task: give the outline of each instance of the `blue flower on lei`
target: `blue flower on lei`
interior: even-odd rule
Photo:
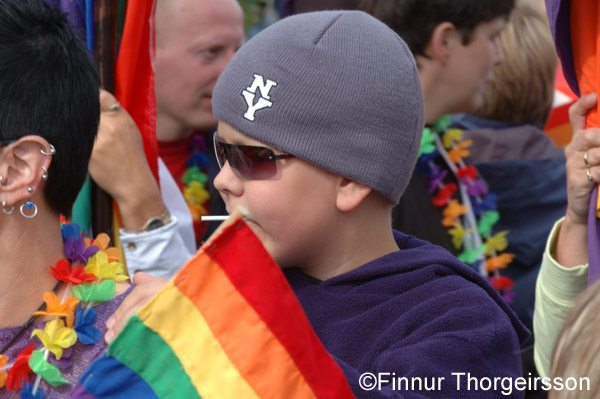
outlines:
[[[24,387],[22,391],[20,393],[20,398],[23,399],[45,399],[45,395],[42,389],[38,388],[34,396],[33,391],[33,383],[25,385],[25,381],[24,383]]]
[[[85,308],[82,308],[82,303],[80,302],[77,307],[75,313],[75,317],[74,328],[80,342],[86,345],[95,344],[101,339],[101,333],[94,325],[96,318],[96,310],[90,307],[85,314]]]
[[[497,210],[497,195],[493,193],[489,193],[480,200],[476,198],[472,203],[473,210],[476,215],[479,216],[485,211]]]

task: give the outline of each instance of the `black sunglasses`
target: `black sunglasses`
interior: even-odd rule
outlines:
[[[220,141],[217,137],[216,131],[213,137],[216,158],[221,169],[227,161],[234,172],[238,177],[245,179],[254,180],[266,179],[275,176],[277,172],[276,161],[282,159],[292,158],[294,155],[287,153],[276,155],[273,150],[265,147],[227,144]]]

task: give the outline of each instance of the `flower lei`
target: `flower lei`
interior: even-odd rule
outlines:
[[[37,337],[43,346],[38,350],[33,342],[18,354],[14,362],[9,363],[8,356],[0,355],[0,388],[6,386],[7,390],[20,391],[20,398],[44,399],[45,395],[39,386],[42,379],[52,386],[58,386],[69,383],[62,376],[61,369],[70,367],[72,363],[69,359],[72,346],[78,341],[85,345],[94,345],[101,339],[101,332],[94,327],[96,313],[93,304],[111,300],[115,295],[116,282],[127,280],[123,265],[118,262],[120,255],[118,249],[108,246],[110,239],[106,234],[100,234],[94,241],[83,234],[78,224],[62,224],[61,229],[64,245],[65,258],[58,260],[55,265],[50,267],[52,275],[58,280],[67,283],[67,291],[70,287],[74,297],[60,300],[54,292],[47,292],[42,296],[47,308],[43,311],[37,311],[32,314],[55,317],[46,323],[44,329],[34,329],[30,338]],[[32,382],[32,374],[37,375]]]
[[[203,136],[199,134],[194,134],[190,146],[192,153],[186,163],[187,169],[182,178],[182,182],[186,185],[183,189],[183,194],[189,208],[192,216],[196,242],[200,243],[208,224],[201,222],[201,216],[208,215],[208,208],[210,196],[207,186],[209,179],[206,171],[209,161],[207,150],[206,142]]]
[[[515,296],[511,290],[515,283],[510,278],[500,275],[500,270],[506,268],[514,258],[514,254],[502,253],[508,246],[507,235],[510,231],[502,231],[492,235],[492,227],[501,219],[496,204],[497,198],[496,194],[489,192],[487,184],[483,180],[475,166],[468,164],[465,158],[469,156],[468,147],[472,144],[472,140],[462,140],[463,131],[459,129],[450,129],[450,116],[444,116],[431,127],[425,127],[422,138],[417,169],[428,177],[431,202],[436,207],[443,208],[443,216],[442,225],[447,228],[453,245],[458,250],[463,250],[458,254],[458,259],[479,271],[509,304]],[[456,180],[446,183],[444,182],[450,170]],[[458,198],[453,198],[456,193]]]

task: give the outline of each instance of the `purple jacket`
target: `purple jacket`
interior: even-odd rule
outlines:
[[[474,271],[463,264],[443,248],[395,231],[395,239],[401,250],[370,262],[357,269],[325,281],[320,282],[296,269],[284,271],[319,338],[343,369],[357,398],[472,398],[523,397],[523,392],[513,389],[512,395],[504,396],[501,390],[472,390],[467,390],[466,372],[479,381],[484,377],[509,377],[513,379],[521,377],[520,342],[529,337],[529,332],[491,286]],[[432,387],[431,378],[445,377],[433,390],[399,389],[390,383],[380,389],[364,390],[359,384],[359,376],[364,373],[390,373],[386,378],[415,377]],[[452,373],[466,373],[462,377]]]

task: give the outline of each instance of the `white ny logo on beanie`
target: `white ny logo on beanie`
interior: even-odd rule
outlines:
[[[241,92],[244,98],[248,107],[246,113],[244,114],[244,118],[250,121],[255,121],[255,112],[261,109],[270,108],[273,104],[270,100],[269,91],[270,93],[271,88],[277,85],[277,83],[271,80],[267,79],[265,84],[264,77],[258,74],[254,74],[254,80],[252,84]],[[256,94],[257,88],[259,89],[260,95],[256,103],[253,102]]]

